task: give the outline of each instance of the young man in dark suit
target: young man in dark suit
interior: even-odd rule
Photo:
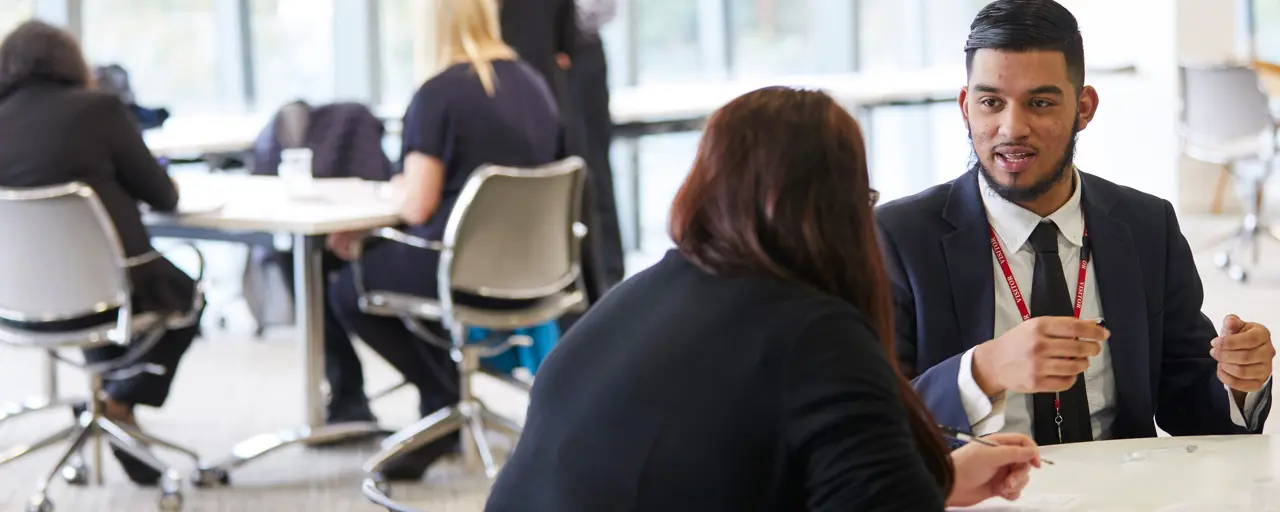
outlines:
[[[1075,18],[1053,0],[997,0],[976,15],[966,46],[968,82],[959,99],[976,157],[970,171],[954,181],[880,207],[878,214],[887,269],[894,284],[898,358],[939,422],[980,435],[1001,430],[1032,434],[1040,445],[1101,439],[1156,436],[1155,423],[1173,435],[1260,433],[1270,406],[1272,360],[1276,353],[1267,328],[1228,315],[1218,332],[1200,311],[1204,293],[1190,250],[1168,201],[1082,173],[1073,164],[1076,135],[1092,121],[1098,106],[1098,92],[1085,84],[1082,42]]]

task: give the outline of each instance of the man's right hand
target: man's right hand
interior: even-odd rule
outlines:
[[[1021,393],[1056,392],[1067,390],[1074,384],[1076,377],[1089,366],[1088,358],[1098,354],[1102,348],[1099,342],[1109,339],[1109,331],[1090,320],[1080,320],[1070,317],[1037,317],[1023,322],[1000,336],[976,347],[973,356],[973,375],[977,383],[988,396],[1009,390]]]

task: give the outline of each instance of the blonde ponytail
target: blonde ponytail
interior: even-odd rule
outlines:
[[[467,62],[471,65],[487,95],[491,97],[496,93],[497,77],[492,64],[494,60],[515,59],[517,54],[501,40],[496,3],[491,0],[440,0],[437,22],[438,45],[440,53],[440,65],[442,69],[460,62]]]

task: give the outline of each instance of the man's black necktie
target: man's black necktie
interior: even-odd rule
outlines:
[[[1033,400],[1034,437],[1039,446],[1092,440],[1091,425],[1086,394],[1084,374],[1081,373],[1071,388],[1060,393],[1034,393]],[[1030,242],[1035,251],[1035,264],[1030,309],[1031,317],[1051,316],[1060,317],[1074,316],[1073,297],[1064,277],[1063,265],[1058,252],[1058,228],[1053,222],[1041,222],[1035,229],[1030,238]],[[1059,425],[1055,422],[1058,414],[1054,404],[1055,396],[1060,397],[1061,426],[1061,439],[1059,439]]]

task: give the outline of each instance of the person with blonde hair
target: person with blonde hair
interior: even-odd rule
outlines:
[[[402,172],[393,179],[405,199],[399,215],[407,232],[431,240],[440,240],[455,201],[472,172],[484,164],[525,167],[547,164],[564,156],[562,128],[558,109],[543,78],[502,41],[494,0],[441,0],[437,11],[440,72],[425,82],[413,97],[403,120]],[[416,338],[399,320],[362,314],[351,268],[341,269],[330,291],[330,303],[344,330],[359,337],[406,377],[419,390],[419,412],[424,416],[458,401],[458,375],[449,354]],[[392,242],[366,246],[362,253],[364,283],[373,288],[430,297],[437,295],[438,253]],[[383,473],[387,479],[417,479],[434,460],[458,447],[457,434],[429,444],[406,456]],[[457,303],[490,308],[525,306],[523,302],[509,302],[454,293]],[[330,236],[328,247],[344,259],[352,259],[351,242],[361,234],[347,233]],[[433,324],[432,330],[444,339],[449,338],[443,326]],[[337,397],[333,400],[368,401],[364,396]]]

